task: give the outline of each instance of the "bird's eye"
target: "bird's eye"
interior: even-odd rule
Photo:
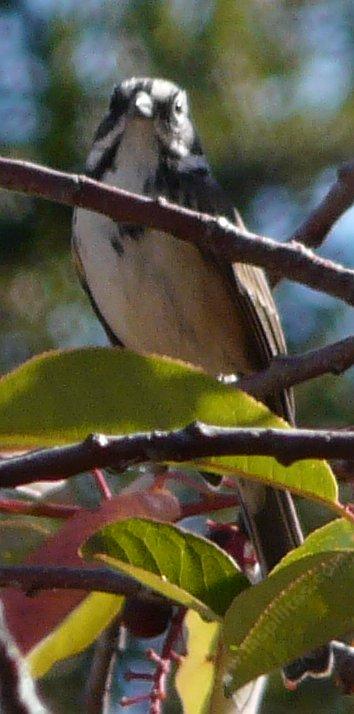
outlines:
[[[184,107],[183,98],[182,99],[181,95],[177,95],[173,103],[173,110],[176,115],[180,115],[183,111]]]

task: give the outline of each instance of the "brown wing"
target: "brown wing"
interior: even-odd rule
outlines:
[[[278,354],[286,354],[287,350],[284,334],[281,325],[278,312],[264,271],[257,267],[246,264],[237,263],[232,266],[233,274],[239,294],[238,302],[246,322],[249,326],[249,336],[254,342],[255,353],[259,358],[259,368],[267,366],[272,358]],[[293,392],[290,390],[275,396],[268,402],[270,406],[292,423],[294,422],[295,410]],[[244,227],[241,217],[236,213],[235,224]]]
[[[278,313],[264,271],[260,268],[239,262],[231,266],[220,260],[218,264],[229,284],[231,293],[237,310],[243,316],[249,341],[248,347],[249,359],[255,371],[266,367],[274,356],[287,353],[285,340]],[[176,195],[169,194],[170,199],[194,209],[214,215],[224,216],[241,228],[245,227],[241,218],[228,199],[224,191],[208,172],[190,173],[185,172],[179,175],[179,181],[175,181]],[[292,392],[287,391],[266,400],[270,407],[291,422],[294,422],[294,402]],[[159,185],[160,190],[166,190],[167,186]],[[208,259],[215,261],[213,257],[206,255]],[[171,186],[171,179],[167,185]]]
[[[274,355],[286,353],[286,344],[277,311],[264,273],[260,268],[245,264],[237,263],[232,266],[219,259],[216,267],[221,270],[228,283],[235,308],[242,317],[244,321],[248,343],[245,347],[249,361],[255,371],[266,367]],[[245,523],[254,543],[263,574],[270,571],[279,560],[290,550],[302,542],[302,534],[293,502],[289,493],[276,490],[241,478],[239,482],[239,494]],[[191,183],[190,192],[188,192],[188,181],[184,176],[183,187],[184,191],[178,196],[172,198],[181,204],[184,195],[184,202],[192,208],[211,214],[224,216],[241,227],[244,227],[241,218],[231,205],[222,189],[214,180],[208,172],[198,176],[194,173]],[[291,393],[283,391],[266,399],[268,406],[290,421],[294,419],[293,401]],[[205,258],[216,262],[214,257],[206,254]]]

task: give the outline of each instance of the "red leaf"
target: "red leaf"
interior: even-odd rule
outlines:
[[[94,510],[83,510],[68,520],[57,533],[49,538],[24,561],[28,564],[39,565],[83,566],[83,562],[78,554],[78,550],[84,541],[102,527],[116,521],[132,517],[146,517],[171,523],[181,517],[178,500],[167,491],[157,490],[128,494],[124,494],[103,502],[101,506]],[[2,599],[5,609],[8,626],[21,651],[25,653],[51,632],[86,595],[84,590],[62,590],[42,591],[37,594],[29,596],[14,588],[5,588],[2,593]]]

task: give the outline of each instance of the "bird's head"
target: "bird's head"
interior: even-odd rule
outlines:
[[[109,110],[99,126],[94,138],[93,148],[89,157],[87,168],[93,177],[100,178],[100,166],[105,155],[105,165],[108,159],[113,158],[124,136],[133,125],[137,135],[146,130],[148,124],[159,147],[160,152],[164,153],[177,160],[184,160],[188,163],[190,157],[202,157],[202,150],[191,119],[187,95],[185,91],[172,82],[163,79],[139,78],[134,77],[123,81],[115,87],[110,101]]]

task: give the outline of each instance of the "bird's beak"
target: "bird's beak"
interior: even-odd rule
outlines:
[[[133,108],[133,112],[134,116],[149,119],[151,119],[153,115],[153,104],[151,96],[143,91],[139,91],[136,95],[134,99]]]

